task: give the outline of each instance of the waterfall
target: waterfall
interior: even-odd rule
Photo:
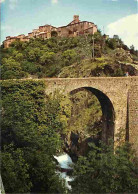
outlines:
[[[67,175],[67,172],[73,169],[71,168],[73,167],[69,166],[73,164],[72,160],[68,154],[64,153],[62,155],[58,156],[54,156],[54,158],[58,161],[60,168],[60,170],[56,172],[59,173],[62,178],[65,179],[66,185],[67,188],[70,189],[71,189],[71,185],[70,187],[69,182],[73,181],[73,178],[69,178],[71,177]]]

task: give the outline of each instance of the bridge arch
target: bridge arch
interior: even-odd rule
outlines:
[[[106,143],[108,143],[108,139],[111,138],[114,140],[115,126],[115,114],[114,107],[109,97],[101,91],[95,88],[91,87],[79,87],[81,88],[77,88],[70,91],[70,93],[71,95],[77,93],[77,92],[85,89],[86,90],[91,92],[96,96],[100,103],[102,111],[102,140]]]
[[[134,149],[138,150],[138,119],[137,115],[138,111],[137,106],[138,108],[138,76],[130,77],[102,77],[80,78],[52,78],[54,79],[49,78],[43,79],[46,85],[45,92],[47,94],[54,92],[56,90],[63,91],[64,94],[67,94],[76,89],[81,88],[93,88],[93,92],[94,88],[98,90],[98,94],[96,93],[97,97],[100,91],[105,95],[103,95],[105,100],[109,106],[110,108],[110,103],[113,110],[110,112],[113,112],[112,117],[114,114],[114,118],[112,118],[114,129],[114,141],[118,143],[118,139],[115,135],[121,132],[121,136],[119,139],[120,143],[124,142],[126,139],[126,125],[127,127],[127,134],[129,142],[131,142],[134,146],[133,145]],[[104,103],[102,103],[103,105],[103,111],[104,109]],[[101,99],[100,99],[98,100],[105,101]],[[108,97],[109,101],[105,99],[107,99]],[[137,151],[137,155],[138,155],[138,151]],[[103,112],[106,113],[106,111]]]

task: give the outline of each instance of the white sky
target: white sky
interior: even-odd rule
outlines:
[[[108,35],[113,36],[114,34],[119,35],[119,36],[124,42],[126,44],[129,46],[131,46],[133,44],[136,49],[138,49],[138,14],[132,14],[134,15],[130,15],[126,17],[124,17],[120,19],[115,22],[111,23],[107,26],[107,30],[106,32]]]

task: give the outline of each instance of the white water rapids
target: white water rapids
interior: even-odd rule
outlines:
[[[54,157],[58,162],[61,169],[70,170],[72,169],[70,165],[74,164],[73,163],[72,160],[68,154],[65,153],[59,156],[54,156]],[[67,174],[67,172],[63,172],[57,171],[57,173],[59,173],[61,177],[65,179],[66,183],[66,187],[69,189],[71,189],[71,187],[68,182],[74,181],[73,180],[73,178],[70,178]]]

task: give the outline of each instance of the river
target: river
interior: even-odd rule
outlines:
[[[73,177],[72,179],[71,177],[67,175],[67,172],[72,170],[72,168],[73,167],[69,166],[73,164],[72,160],[68,154],[64,153],[62,155],[58,156],[54,156],[54,158],[58,161],[60,169],[60,170],[57,171],[57,173],[59,173],[61,177],[65,179],[66,187],[71,190],[71,185],[70,187],[69,182],[73,181]]]

